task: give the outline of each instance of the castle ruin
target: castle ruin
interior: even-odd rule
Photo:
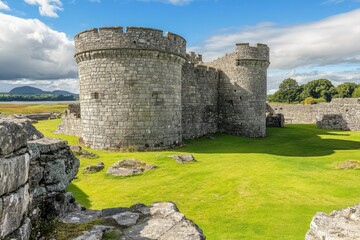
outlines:
[[[250,137],[264,137],[266,133],[266,93],[267,71],[269,64],[269,48],[262,43],[252,47],[247,44],[236,44],[236,51],[212,62],[203,63],[201,56],[193,53],[186,54],[186,40],[178,35],[155,29],[135,27],[105,27],[87,30],[75,36],[75,58],[79,68],[81,119],[81,135],[85,144],[93,148],[108,149],[118,149],[134,146],[141,150],[152,149],[162,149],[181,144],[182,140],[195,138],[211,133],[221,132]]]

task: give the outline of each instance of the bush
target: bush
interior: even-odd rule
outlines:
[[[327,101],[323,98],[318,98],[308,97],[304,100],[304,104],[317,104],[322,102],[326,102]]]

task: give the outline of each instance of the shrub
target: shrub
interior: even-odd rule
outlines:
[[[317,104],[322,102],[326,102],[327,101],[323,98],[318,98],[308,97],[304,100],[304,104]]]

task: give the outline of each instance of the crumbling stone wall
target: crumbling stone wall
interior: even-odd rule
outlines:
[[[36,228],[37,224],[43,220],[47,221],[53,219],[62,214],[77,207],[71,194],[66,192],[65,189],[77,173],[79,165],[79,160],[75,158],[73,154],[65,142],[61,140],[46,138],[34,128],[29,120],[13,119],[0,119],[0,231],[0,239],[7,239],[28,240],[30,237],[32,228]]]
[[[82,137],[81,116],[80,104],[78,103],[74,103],[76,104],[69,104],[67,108],[62,116],[62,121],[60,125],[58,127],[57,133]]]
[[[272,113],[279,113],[283,114],[287,123],[317,123],[318,127],[322,128],[333,129],[360,131],[360,98],[348,99],[346,98],[342,99],[338,98],[334,98],[330,103],[323,103],[311,105],[295,104],[278,104],[268,103],[268,111]]]

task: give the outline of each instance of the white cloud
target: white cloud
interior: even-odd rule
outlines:
[[[225,54],[224,53],[233,51],[235,42],[261,42],[269,45],[271,50],[271,67],[274,69],[289,69],[308,66],[317,66],[330,65],[342,63],[356,63],[360,62],[360,46],[359,42],[360,36],[360,9],[349,12],[333,16],[317,22],[285,27],[279,27],[269,24],[263,24],[253,27],[247,27],[233,33],[214,36],[206,40],[202,46],[194,46],[190,49],[203,53],[206,60],[212,60]]]
[[[205,61],[210,61],[222,56],[227,52],[232,52],[235,48],[234,44],[240,42],[248,42],[252,43],[261,42],[269,45],[271,52],[270,60],[271,62],[270,69],[274,75],[275,72],[277,77],[269,77],[269,89],[274,88],[272,81],[278,85],[279,81],[287,77],[283,72],[288,72],[294,69],[306,69],[302,72],[312,71],[323,66],[356,65],[360,64],[360,8],[353,11],[333,16],[316,22],[283,27],[279,27],[273,24],[265,23],[255,26],[239,28],[227,34],[220,34],[211,37],[198,46],[192,46],[189,49],[203,54]],[[309,80],[327,76],[329,79],[342,81],[351,78],[354,82],[360,83],[360,78],[358,71],[344,72],[337,70],[335,66],[332,72],[321,72],[306,79]],[[352,78],[349,75],[359,78]],[[302,77],[298,75],[295,77]]]
[[[77,79],[77,69],[76,64],[73,58],[74,50],[74,43],[68,39],[65,33],[59,32],[52,29],[37,19],[25,19],[0,13],[0,27],[1,31],[0,40],[0,80],[17,81],[48,80],[55,81],[59,79]]]
[[[5,10],[9,11],[10,9],[10,7],[4,2],[0,0],[0,10]]]
[[[55,12],[63,10],[62,8],[62,4],[61,0],[23,0],[27,3],[31,5],[38,5],[39,7],[39,11],[41,16],[54,17],[58,17],[58,14]]]

